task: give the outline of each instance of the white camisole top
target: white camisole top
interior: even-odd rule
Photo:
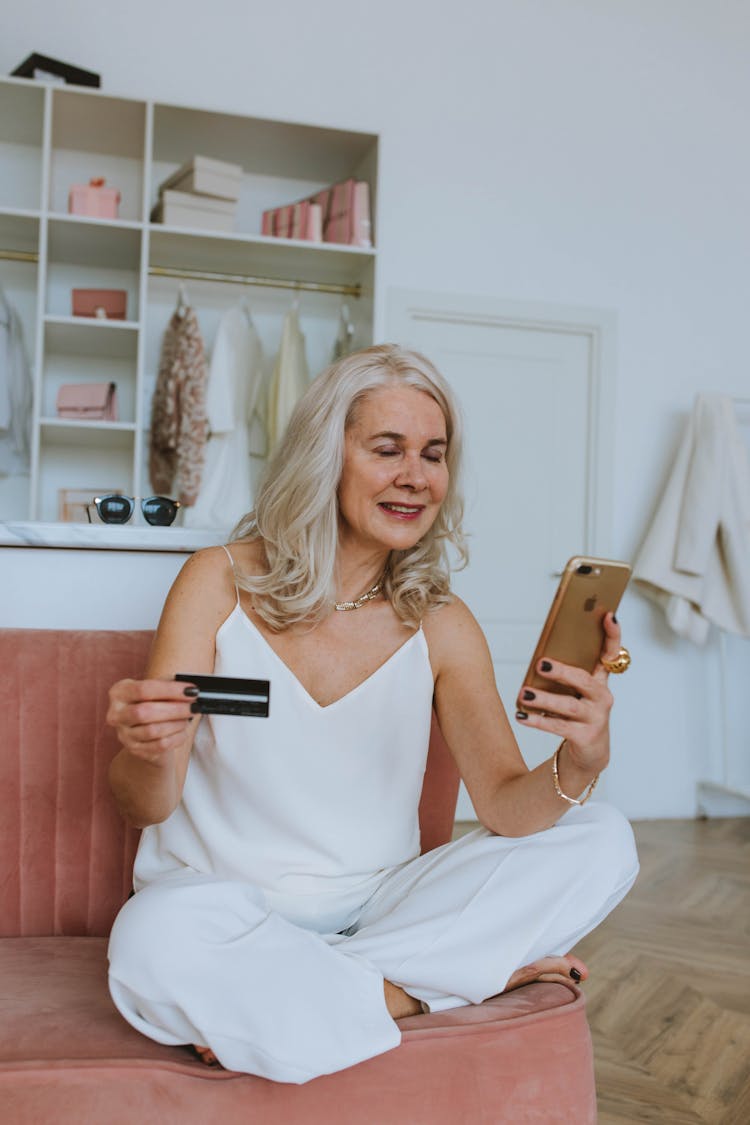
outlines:
[[[249,882],[262,892],[269,909],[276,909],[295,921],[314,929],[343,928],[342,921],[350,907],[354,914],[390,871],[420,853],[418,809],[428,748],[434,683],[425,636],[421,627],[367,679],[327,707],[318,705],[241,608],[238,595],[236,606],[217,631],[215,674],[270,680],[270,712],[268,718],[211,715],[200,718],[180,804],[166,821],[143,829],[134,869],[136,891],[159,879],[198,874]]]

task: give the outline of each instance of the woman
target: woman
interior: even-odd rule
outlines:
[[[459,493],[460,421],[449,386],[424,357],[394,346],[376,346],[341,360],[316,380],[299,404],[259,492],[256,508],[240,524],[230,545],[198,552],[187,562],[168,596],[145,678],[114,685],[108,717],[123,745],[111,768],[111,785],[124,816],[144,829],[135,866],[135,893],[115,922],[110,944],[110,986],[116,1006],[135,1027],[162,1043],[193,1043],[205,1059],[281,1081],[302,1082],[392,1048],[401,1040],[397,1022],[404,1015],[473,1003],[532,979],[585,978],[586,966],[565,953],[623,897],[638,871],[631,830],[621,814],[599,803],[574,808],[608,762],[610,693],[603,663],[592,674],[545,661],[544,677],[576,688],[577,697],[526,691],[518,721],[563,738],[555,774],[549,760],[530,772],[522,759],[495,687],[492,663],[482,632],[466,606],[450,594],[446,545],[464,557]],[[483,828],[420,858],[417,813],[433,706]],[[266,719],[192,715],[194,688],[172,677],[212,672],[270,680],[270,715]],[[606,617],[601,660],[612,661],[620,651],[620,627]]]

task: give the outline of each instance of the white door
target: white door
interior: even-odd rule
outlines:
[[[469,567],[454,576],[453,588],[468,603],[483,628],[492,653],[499,690],[510,714],[564,562],[574,554],[600,552],[602,511],[605,504],[599,450],[608,448],[601,369],[612,322],[606,315],[514,306],[487,299],[394,291],[388,309],[388,337],[424,352],[450,381],[462,405],[466,430],[466,525],[471,555]],[[526,762],[533,767],[554,751],[555,741],[513,722]],[[463,786],[457,812],[458,819],[473,819],[474,813]]]

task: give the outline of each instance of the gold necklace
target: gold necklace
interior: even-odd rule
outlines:
[[[374,599],[380,591],[382,583],[380,579],[373,587],[354,601],[347,601],[334,603],[334,607],[336,611],[343,612],[358,609],[367,602]]]

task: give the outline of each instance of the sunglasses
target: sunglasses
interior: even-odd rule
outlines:
[[[136,501],[140,500],[140,509],[147,523],[153,526],[168,526],[173,523],[181,506],[180,502],[166,497],[156,496],[145,498],[124,496],[119,494],[111,494],[101,497],[95,497],[93,503],[102,522],[106,524],[124,524],[131,519],[135,511]],[[90,505],[86,510],[91,523]]]

